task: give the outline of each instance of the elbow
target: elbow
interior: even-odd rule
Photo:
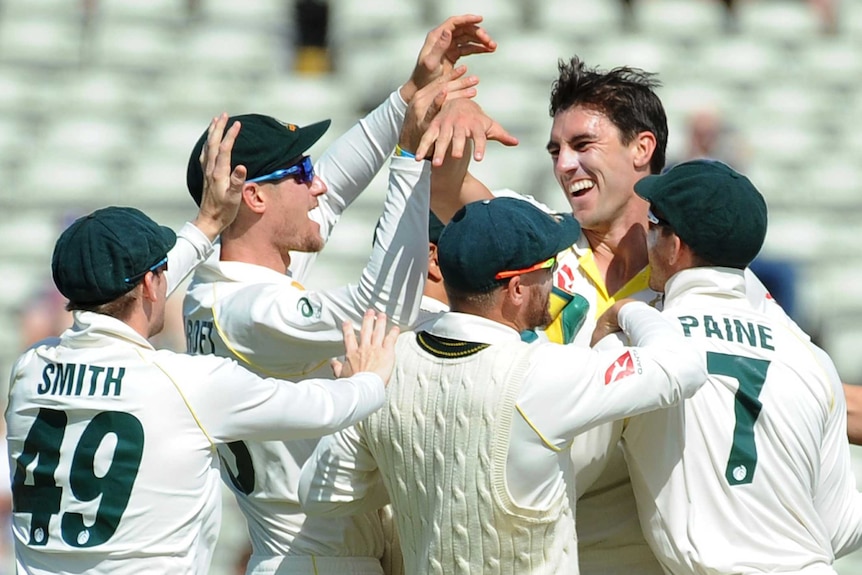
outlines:
[[[685,399],[691,397],[706,383],[708,376],[704,357],[700,352],[693,353],[684,361],[680,361],[676,374],[676,378],[680,392],[680,399]]]
[[[683,398],[688,398],[693,396],[707,381],[707,374],[705,369],[692,369],[686,371],[681,377],[683,392],[682,394]]]

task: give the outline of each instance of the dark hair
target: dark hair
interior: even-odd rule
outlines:
[[[443,283],[450,305],[450,309],[457,310],[468,308],[484,310],[490,310],[494,305],[497,300],[499,287],[507,284],[509,279],[500,281],[496,285],[485,291],[477,292],[473,292],[456,288],[446,283],[445,277]]]
[[[655,74],[637,68],[618,67],[606,72],[587,67],[576,55],[569,62],[558,60],[559,75],[552,87],[549,112],[552,117],[558,112],[577,106],[583,106],[603,113],[619,129],[623,144],[629,144],[640,132],[647,131],[653,133],[656,139],[656,147],[650,162],[650,169],[653,174],[660,174],[665,165],[668,134],[667,120],[664,108],[654,89],[661,85]]]
[[[729,267],[744,270],[747,265],[735,266],[737,265],[718,264],[700,255],[690,246],[688,246],[692,253],[691,262],[691,267],[697,268],[698,267],[715,267],[719,266],[724,267]],[[659,229],[662,236],[666,236],[677,233],[668,225],[661,225]],[[680,237],[680,241],[685,242]]]
[[[108,316],[124,321],[130,317],[133,307],[138,297],[134,289],[109,302],[98,304],[86,304],[69,301],[66,306],[66,311],[88,311]]]

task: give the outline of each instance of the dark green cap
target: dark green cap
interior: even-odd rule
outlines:
[[[748,178],[721,162],[710,160],[694,160],[678,164],[662,175],[649,175],[635,184],[636,193],[648,201],[654,214],[667,222],[676,234],[700,257],[717,266],[744,268],[757,256],[764,242],[767,229],[767,208],[764,198]]]
[[[97,305],[110,302],[130,291],[140,282],[147,270],[165,258],[176,242],[176,234],[169,228],[160,226],[138,209],[126,207],[108,207],[94,212],[77,220],[61,234],[55,245],[52,258],[52,273],[56,287],[71,303]]]
[[[231,156],[231,169],[243,164],[247,170],[247,179],[252,179],[291,166],[316,142],[320,139],[330,126],[331,120],[326,120],[303,127],[283,122],[269,116],[258,114],[244,114],[230,117],[226,125],[226,130],[236,121],[241,122],[241,129],[234,143]],[[208,136],[206,129],[196,143],[188,160],[187,173],[187,186],[190,194],[199,207],[203,190],[203,174],[200,164],[200,156]]]
[[[440,219],[436,215],[433,211],[429,211],[429,242],[433,244],[438,244],[439,238],[441,233],[444,228],[444,225]]]
[[[444,283],[461,290],[472,293],[486,292],[501,284],[495,277],[499,272],[523,270],[555,256],[575,243],[580,235],[580,226],[571,214],[548,214],[528,201],[509,197],[498,197],[468,204],[460,209],[442,231],[438,243],[438,256]]]

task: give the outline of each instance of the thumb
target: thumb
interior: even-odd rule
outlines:
[[[231,187],[237,187],[241,188],[244,184],[246,179],[247,173],[246,167],[242,165],[237,165],[234,169],[232,173],[231,172],[230,183]]]
[[[332,358],[330,361],[330,366],[335,378],[340,378],[343,370],[343,363],[336,358]]]
[[[498,142],[506,146],[515,146],[519,144],[519,140],[502,127],[498,122],[494,122],[487,132],[487,138]]]
[[[427,62],[437,66],[442,60],[445,53],[451,45],[452,33],[449,29],[445,29],[440,32],[439,37],[434,42],[427,56]]]

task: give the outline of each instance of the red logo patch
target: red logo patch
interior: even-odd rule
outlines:
[[[617,358],[615,362],[606,370],[605,377],[605,385],[618,381],[635,373],[634,362],[630,351],[626,351],[624,354]]]

